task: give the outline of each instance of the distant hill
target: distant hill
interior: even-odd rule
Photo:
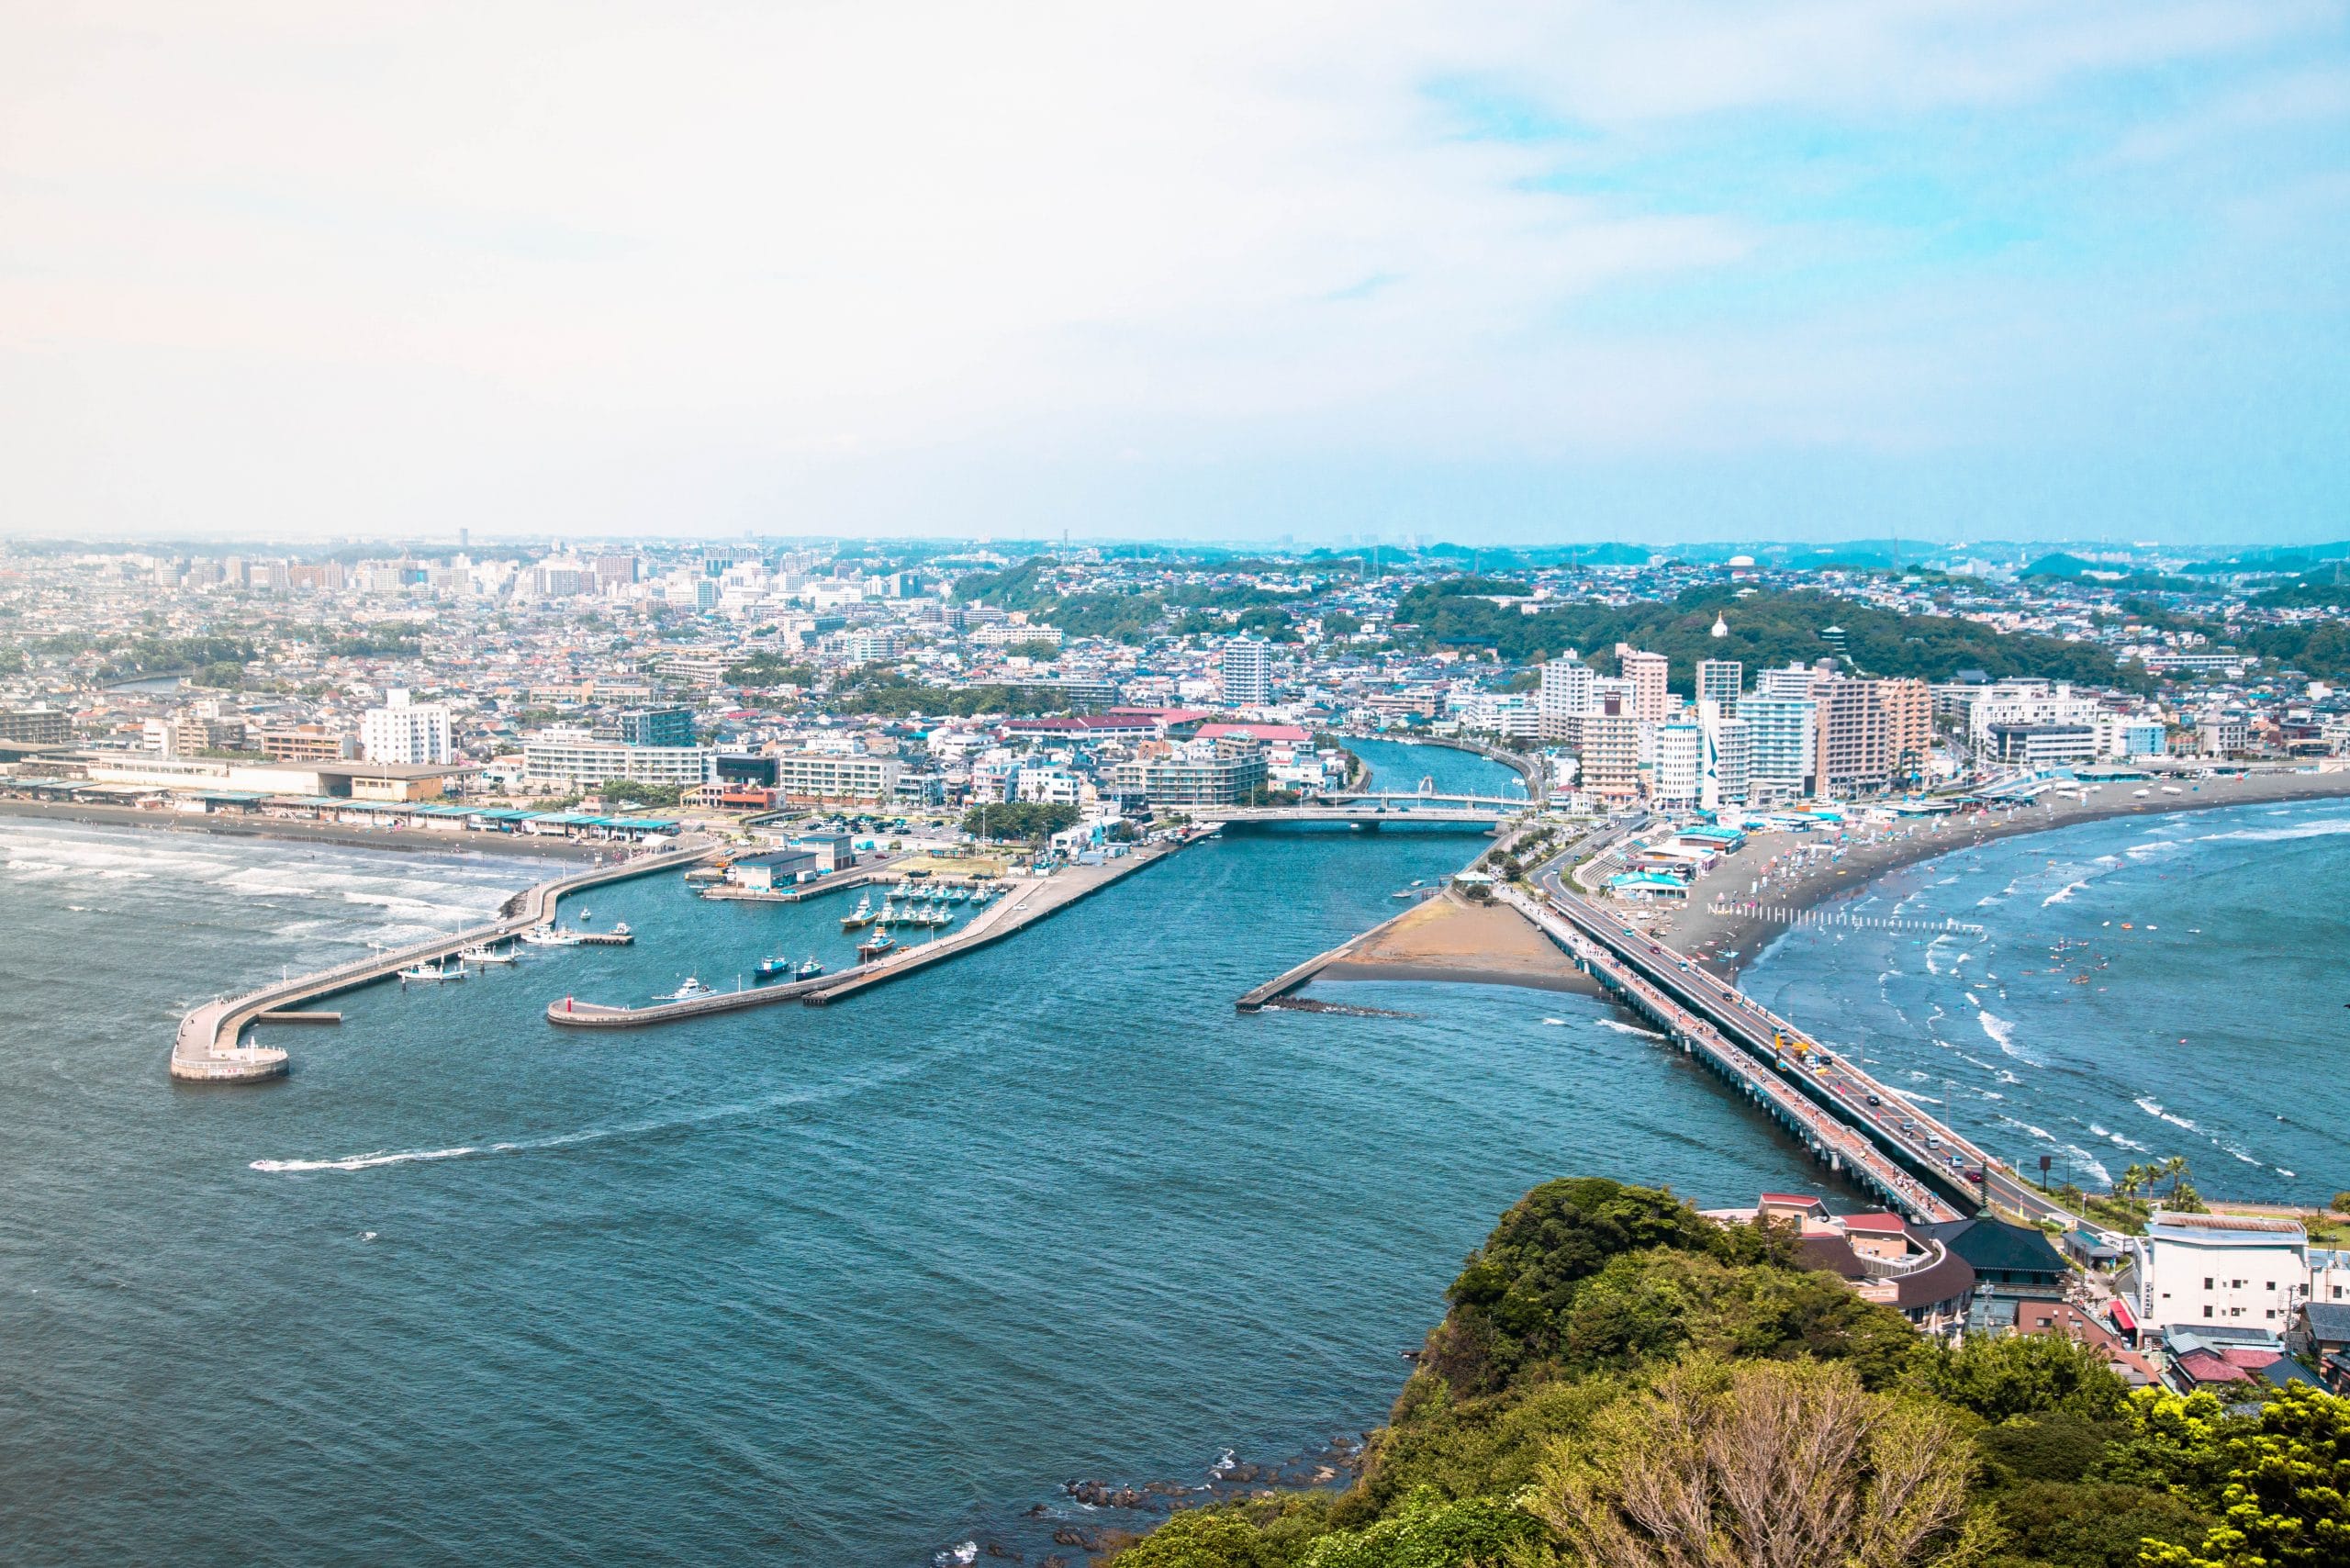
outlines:
[[[1820,633],[1840,626],[1854,668],[1863,675],[1951,679],[1962,669],[1981,669],[1995,678],[2033,676],[2099,685],[2145,683],[2143,668],[2117,666],[2109,652],[2097,645],[2029,634],[2004,634],[1980,623],[1953,617],[1902,614],[1815,592],[1758,593],[1745,599],[1727,585],[1691,589],[1671,603],[1574,604],[1532,615],[1481,599],[1442,592],[1443,585],[1423,585],[1404,596],[1397,611],[1427,646],[1494,648],[1505,661],[1525,662],[1575,647],[1597,668],[1612,673],[1618,641],[1668,655],[1672,686],[1694,693],[1695,664],[1704,658],[1735,658],[1746,664],[1749,681],[1757,668],[1815,661],[1834,652]],[[1710,631],[1718,614],[1727,622],[1727,636],[1714,639]]]

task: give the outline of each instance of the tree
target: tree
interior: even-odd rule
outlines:
[[[1602,1411],[1583,1444],[1561,1443],[1524,1503],[1594,1568],[1774,1568],[1834,1563],[1891,1568],[1964,1562],[1979,1553],[1990,1532],[1988,1518],[1967,1509],[1968,1450],[1952,1416],[1922,1402],[1868,1393],[1850,1367],[1805,1361],[1728,1363],[1702,1356],[1673,1367],[1651,1392]]]
[[[2331,1211],[2337,1214],[2350,1215],[2350,1190],[2334,1194],[2329,1205]]]
[[[2340,1568],[2350,1563],[2350,1402],[2299,1385],[2285,1389],[2263,1412],[2256,1430],[2232,1438],[2227,1444],[2227,1480],[2221,1496],[2224,1518],[2196,1550],[2150,1541],[2141,1560],[2149,1568]]]
[[[1449,1501],[1433,1487],[1423,1487],[1407,1495],[1394,1513],[1366,1529],[1332,1534],[1315,1541],[1304,1559],[1304,1568],[1454,1568],[1455,1564],[1501,1562],[1513,1551],[1522,1552],[1539,1543],[1544,1533],[1541,1523],[1506,1500],[1479,1496]]]
[[[2098,1421],[2118,1417],[2126,1404],[2128,1389],[2098,1351],[2059,1334],[2001,1336],[1969,1335],[1956,1346],[1938,1345],[1919,1369],[1917,1381],[1926,1392],[1996,1423],[2019,1416],[2060,1412]]]

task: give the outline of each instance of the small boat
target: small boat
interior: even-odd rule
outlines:
[[[627,937],[632,935],[632,929],[625,921],[616,923],[610,935],[620,937]]]
[[[697,977],[688,976],[673,992],[656,994],[653,1000],[659,1002],[682,1002],[714,994],[713,989],[700,982]]]
[[[868,963],[887,953],[897,945],[886,929],[877,927],[873,934],[858,946],[857,953],[860,962]]]
[[[565,946],[580,945],[579,935],[557,924],[546,924],[525,932],[519,938],[523,943],[535,946]]]
[[[518,961],[512,951],[496,948],[486,943],[475,945],[463,949],[460,955],[461,960],[479,965],[512,964]]]
[[[869,896],[861,899],[853,913],[842,917],[840,923],[844,931],[857,930],[873,924],[874,916],[873,907]]]
[[[886,899],[880,910],[874,917],[873,924],[878,926],[884,926],[900,921],[901,916],[894,900]]]
[[[775,956],[760,959],[755,968],[756,976],[761,980],[774,979],[790,974],[794,967],[787,957]]]
[[[826,972],[826,967],[811,955],[797,969],[795,979],[807,980],[821,977]]]
[[[445,962],[438,966],[422,962],[397,971],[401,981],[434,981],[459,980],[465,978],[462,966],[453,970],[447,968]]]

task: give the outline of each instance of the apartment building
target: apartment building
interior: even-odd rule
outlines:
[[[1915,679],[1860,679],[1830,675],[1815,682],[1817,754],[1814,770],[1816,790],[1824,794],[1852,794],[1880,791],[1897,784],[1923,764],[1930,745],[1930,698],[1925,682]]]
[[[702,746],[644,746],[598,738],[585,730],[550,729],[524,737],[524,777],[536,782],[591,786],[614,778],[666,786],[697,787],[716,778],[716,752]]]
[[[1669,718],[1668,684],[1669,661],[1664,655],[1632,648],[1628,644],[1618,644],[1617,651],[1622,678],[1630,683],[1632,693],[1631,715],[1643,724],[1662,724]]]
[[[789,799],[824,801],[844,800],[887,801],[894,798],[905,765],[899,757],[856,754],[800,752],[780,755],[775,758],[777,788]]]
[[[1572,649],[1542,665],[1537,696],[1539,737],[1545,740],[1566,740],[1568,721],[1594,709],[1596,675]]]
[[[1724,715],[1735,715],[1742,693],[1743,677],[1742,662],[1735,660],[1708,659],[1699,661],[1696,666],[1695,695],[1699,703],[1714,702]]]
[[[398,764],[446,764],[453,759],[450,710],[439,705],[412,703],[409,692],[402,688],[387,690],[385,706],[368,710],[362,718],[361,737],[363,754],[368,761]]]

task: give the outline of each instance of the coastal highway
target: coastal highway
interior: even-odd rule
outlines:
[[[1908,1168],[1972,1207],[1987,1201],[2035,1221],[2045,1218],[2077,1226],[2079,1218],[2037,1192],[1974,1143],[1900,1093],[1688,957],[1624,925],[1621,919],[1567,888],[1553,861],[1535,880],[1551,913],[1607,952],[1616,964],[1636,974],[1685,1007],[1697,1011],[1754,1058],[1898,1158]]]
[[[1772,1071],[1713,1011],[1639,966],[1630,964],[1605,934],[1516,890],[1505,889],[1498,896],[1612,986],[1621,998],[1669,1031],[1672,1038],[1738,1084],[1841,1173],[1878,1194],[1917,1222],[1937,1223],[1962,1218],[1966,1211],[1887,1154],[1841,1114],[1841,1108],[1819,1104],[1780,1074]]]

